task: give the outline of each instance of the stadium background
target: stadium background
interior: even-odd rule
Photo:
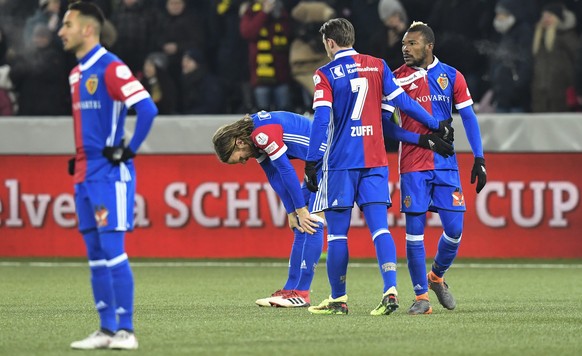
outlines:
[[[175,116],[158,118],[136,161],[138,172],[136,215],[137,229],[127,237],[127,251],[133,257],[174,258],[287,258],[293,238],[287,228],[285,211],[257,164],[251,163],[244,167],[223,165],[212,154],[211,135],[217,127],[239,117],[235,115],[219,116]],[[477,196],[469,182],[472,157],[459,117],[455,116],[456,144],[467,207],[466,224],[459,258],[582,258],[582,209],[580,205],[582,148],[579,138],[582,122],[577,114],[538,114],[506,115],[488,114],[479,117],[487,160],[488,182],[483,192]],[[74,151],[71,118],[57,116],[51,120],[19,117],[0,119],[0,257],[84,257],[84,248],[76,228],[73,197],[73,183],[66,171],[67,160]],[[388,152],[391,168],[390,183],[394,205],[388,212],[389,225],[397,243],[398,257],[405,257],[403,220],[399,213],[397,154]],[[355,258],[371,258],[375,255],[364,221],[358,209],[353,210],[349,242],[351,256]],[[428,256],[432,255],[442,230],[437,216],[431,216],[426,235]],[[134,118],[129,118],[127,136],[131,135]],[[297,173],[301,174],[301,166],[297,165]]]

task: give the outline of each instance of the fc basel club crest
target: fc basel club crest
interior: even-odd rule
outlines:
[[[453,199],[452,204],[454,206],[465,206],[464,196],[462,192],[461,192],[459,188],[457,188],[452,194]]]
[[[446,74],[442,73],[441,75],[440,73],[438,80],[437,78],[437,82],[442,90],[445,90],[448,86],[449,82],[448,78]]]
[[[89,94],[93,95],[96,91],[98,86],[98,80],[97,75],[93,74],[87,80],[85,84],[86,86],[86,88]]]
[[[102,227],[107,226],[108,222],[107,218],[108,216],[108,211],[104,206],[100,206],[95,208],[95,219],[98,227]]]
[[[406,196],[403,201],[404,206],[407,208],[409,208],[411,204],[411,198],[410,196]]]

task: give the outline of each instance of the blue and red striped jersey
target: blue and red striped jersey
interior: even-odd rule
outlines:
[[[331,115],[327,128],[327,150],[323,157],[323,170],[331,170],[388,166],[382,129],[381,108],[382,98],[386,97],[390,100],[404,92],[396,83],[393,75],[384,60],[370,56],[361,54],[352,49],[348,49],[337,52],[333,60],[317,70],[314,77],[315,87],[313,109],[324,106],[331,108]],[[310,152],[309,160],[317,160],[316,152]]]
[[[301,184],[289,159],[296,159],[305,160],[308,152],[312,121],[306,117],[290,112],[278,111],[268,112],[262,111],[251,115],[254,127],[251,137],[255,146],[263,153],[257,159],[267,176],[272,187],[278,194],[283,202],[288,213],[305,206],[306,202],[301,189]],[[320,151],[325,152],[325,145],[321,145]]]
[[[98,45],[80,60],[78,65],[72,69],[69,78],[72,100],[76,154],[76,171],[74,179],[75,183],[81,182],[87,179],[127,179],[127,167],[123,164],[117,166],[111,165],[101,153],[105,146],[119,146],[123,136],[127,108],[151,96],[133,75],[129,68],[117,57],[102,47]]]
[[[403,65],[394,71],[397,82],[403,89],[437,120],[442,121],[451,117],[453,104],[457,110],[472,106],[473,102],[464,77],[458,70],[441,62],[435,56],[433,63],[426,69]],[[415,171],[442,169],[458,170],[456,155],[446,158],[432,151],[413,144],[402,142],[400,154],[400,172],[405,173]],[[414,133],[426,134],[431,132],[428,128],[412,118],[397,107],[401,127]]]

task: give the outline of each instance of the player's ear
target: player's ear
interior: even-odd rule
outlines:
[[[246,144],[241,138],[237,138],[235,142],[235,144],[237,148],[241,148],[245,146]]]

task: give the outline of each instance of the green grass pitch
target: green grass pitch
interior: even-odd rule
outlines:
[[[133,354],[146,355],[467,355],[582,355],[582,261],[482,261],[460,260],[446,275],[458,303],[456,311],[442,309],[433,293],[431,299],[434,311],[432,315],[410,316],[405,313],[414,298],[406,265],[399,264],[400,310],[389,316],[376,317],[368,315],[381,299],[381,279],[374,261],[352,261],[348,273],[349,316],[313,316],[305,309],[258,308],[254,303],[255,299],[267,296],[284,283],[286,276],[286,261],[220,261],[213,263],[202,261],[152,261],[132,260],[136,284],[135,327],[141,348]],[[78,351],[69,349],[70,342],[85,337],[99,326],[91,299],[87,262],[20,260],[0,260],[0,355],[112,354],[116,350]],[[312,288],[312,303],[317,304],[330,293],[323,261],[318,268]]]

